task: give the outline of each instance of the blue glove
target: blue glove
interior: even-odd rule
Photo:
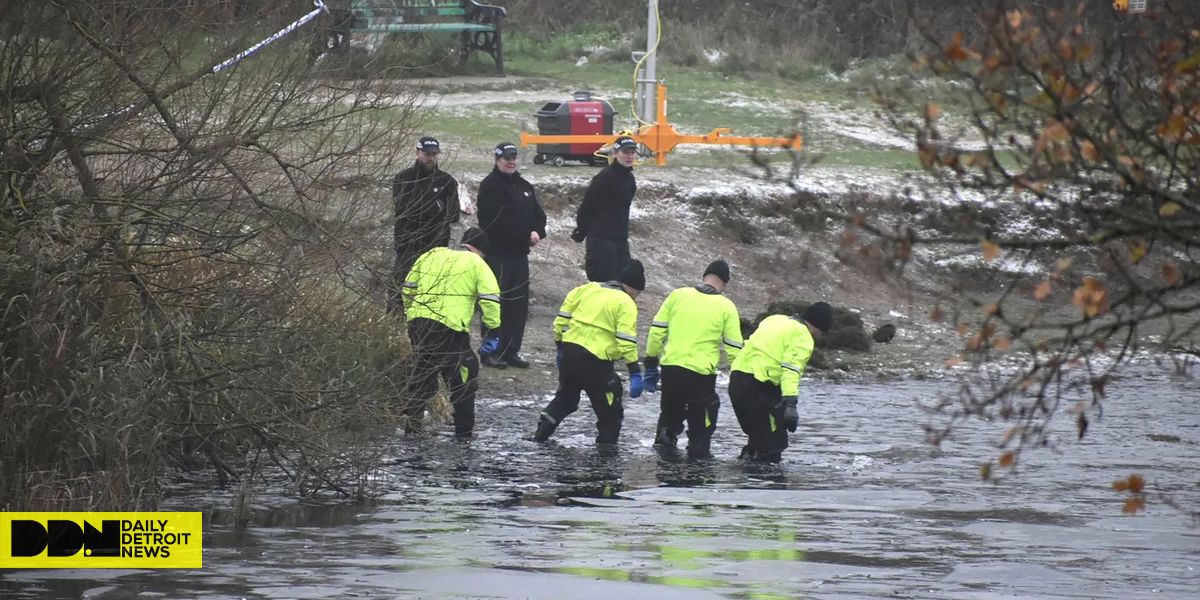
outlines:
[[[555,363],[558,370],[562,370],[563,350],[561,344],[557,346]]]
[[[490,337],[485,339],[481,346],[479,351],[481,355],[490,355],[494,354],[499,350],[500,338],[498,337]]]
[[[645,391],[653,393],[657,391],[658,383],[660,379],[660,371],[658,366],[647,366],[643,372],[643,377]]]
[[[630,398],[637,398],[642,394],[644,386],[643,374],[640,372],[630,374],[630,379],[629,392]]]

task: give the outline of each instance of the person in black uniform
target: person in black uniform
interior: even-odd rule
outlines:
[[[636,183],[632,169],[637,153],[637,142],[631,137],[621,136],[613,143],[612,151],[615,155],[613,162],[592,178],[576,216],[576,227],[570,237],[578,243],[586,239],[585,254],[585,267],[587,278],[591,281],[604,282],[614,279],[631,259],[628,240],[630,207],[636,192]]]
[[[482,357],[481,361],[485,366],[502,368],[506,366],[528,368],[531,364],[520,354],[529,306],[529,271],[528,254],[546,235],[546,215],[531,184],[518,173],[518,148],[507,142],[497,145],[493,151],[494,169],[480,184],[477,197],[477,213],[479,225],[487,234],[491,242],[491,251],[485,258],[499,282],[501,293],[501,330],[484,328],[485,348],[496,346],[497,350]]]
[[[394,243],[395,259],[393,271],[393,281],[388,300],[388,312],[402,311],[399,289],[417,257],[436,247],[449,245],[451,237],[451,224],[458,222],[460,209],[457,179],[439,169],[440,144],[435,138],[427,136],[419,139],[416,148],[416,161],[412,166],[398,173],[393,179],[392,190],[394,206]]]

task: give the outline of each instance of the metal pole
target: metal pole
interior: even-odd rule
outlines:
[[[644,92],[641,113],[644,119],[652,119],[656,112],[656,62],[657,58],[656,47],[658,40],[658,0],[648,0],[647,41],[647,50],[648,56],[645,63],[644,81],[641,86]]]

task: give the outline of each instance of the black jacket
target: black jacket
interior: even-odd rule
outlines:
[[[629,228],[629,212],[636,190],[636,183],[632,170],[615,162],[595,175],[591,181],[576,215],[577,227],[572,237],[580,241],[587,236],[623,241],[628,240]]]
[[[529,238],[531,231],[536,231],[542,238],[546,237],[546,214],[538,201],[532,185],[517,172],[508,176],[494,167],[492,172],[480,182],[477,197],[477,213],[479,225],[488,235],[492,254],[503,256],[524,256],[530,252]]]
[[[452,224],[459,220],[460,210],[457,181],[449,174],[439,169],[429,171],[416,162],[413,166],[400,172],[394,177],[392,187],[395,212],[394,235],[395,248],[398,258],[402,254],[411,255],[412,259],[435,247],[449,245]]]

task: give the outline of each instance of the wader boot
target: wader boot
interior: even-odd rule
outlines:
[[[537,443],[546,442],[557,428],[558,424],[552,421],[549,416],[544,413],[540,417],[533,438]]]
[[[654,443],[655,446],[674,448],[677,446],[677,434],[671,432],[669,427],[665,426],[659,428]]]

